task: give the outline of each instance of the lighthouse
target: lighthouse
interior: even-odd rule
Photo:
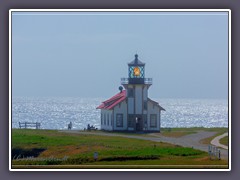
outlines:
[[[101,109],[101,129],[111,131],[120,131],[143,132],[160,132],[161,122],[161,111],[166,110],[160,106],[158,102],[151,100],[148,96],[148,90],[152,84],[152,78],[145,78],[145,63],[141,62],[138,57],[138,54],[135,54],[134,60],[128,63],[128,78],[121,78],[121,84],[125,89],[124,91],[122,87],[119,88],[120,92],[116,94],[116,95],[105,101],[99,106],[98,105],[97,109]]]

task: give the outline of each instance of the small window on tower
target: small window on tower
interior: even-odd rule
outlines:
[[[133,97],[133,88],[129,88],[128,91],[128,97]]]

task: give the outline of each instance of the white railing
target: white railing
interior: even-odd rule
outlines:
[[[152,78],[144,78],[144,84],[152,84]],[[128,84],[129,82],[129,78],[121,78],[121,84]]]

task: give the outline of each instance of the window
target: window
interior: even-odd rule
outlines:
[[[106,114],[104,114],[104,125],[106,125]]]
[[[107,125],[109,125],[109,115],[108,113],[107,120]]]
[[[133,88],[129,88],[128,91],[128,97],[133,97]]]
[[[129,77],[132,78],[144,78],[144,67],[142,66],[130,66],[129,69]]]
[[[103,116],[101,112],[101,126],[103,123]]]
[[[112,125],[112,119],[113,121],[112,116],[111,114],[110,120],[111,118],[110,123],[111,121],[111,127]]]
[[[134,127],[134,116],[133,115],[129,115],[128,118],[128,127]]]
[[[116,117],[116,126],[119,127],[123,127],[123,114],[117,114]]]
[[[148,125],[147,120],[147,115],[145,114],[143,115],[144,123],[144,127],[147,128],[147,123]]]
[[[155,114],[151,114],[150,117],[150,127],[157,127],[157,115]]]

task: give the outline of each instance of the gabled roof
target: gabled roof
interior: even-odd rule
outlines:
[[[103,103],[96,108],[97,109],[104,109],[108,110],[112,109],[117,105],[122,102],[126,99],[126,90],[122,90],[124,91],[118,93],[112,97],[107,100],[102,102]],[[160,110],[164,110],[165,112],[165,109],[160,106],[158,102],[151,100],[153,99],[148,98],[148,101],[150,101],[154,104],[160,108]]]
[[[151,100],[153,99],[148,98],[148,101],[150,101],[154,104],[160,108],[160,110],[162,110],[167,111],[162,107],[160,106],[158,102]]]
[[[146,64],[142,62],[138,59],[138,55],[136,53],[135,58],[135,59],[129,63],[128,64],[128,65],[133,66],[143,66]]]
[[[126,90],[122,90],[124,91],[120,92],[109,99],[103,102],[102,103],[101,105],[96,108],[98,109],[105,109],[109,110],[113,108],[121,102],[125,100],[126,98]]]

